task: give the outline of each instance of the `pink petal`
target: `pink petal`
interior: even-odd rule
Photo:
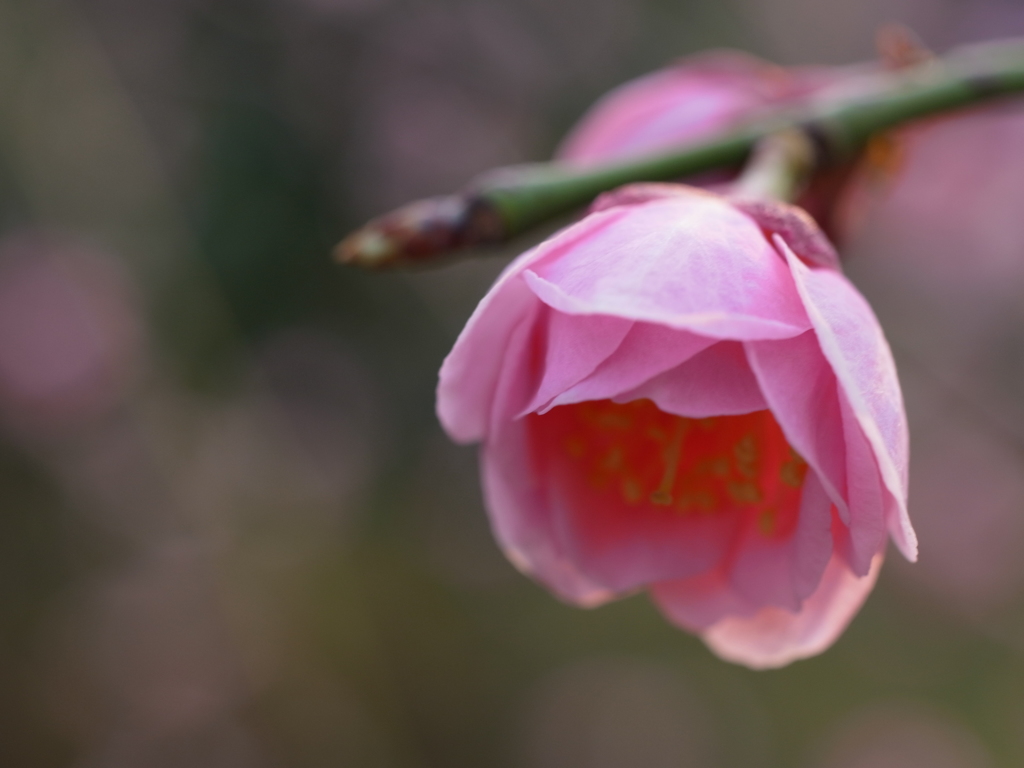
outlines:
[[[792,536],[785,538],[769,537],[762,534],[755,525],[749,525],[736,547],[736,555],[729,569],[730,582],[736,593],[752,604],[760,606],[772,605],[794,611],[798,610],[803,600],[813,593],[818,586],[833,549],[830,511],[832,504],[815,472],[808,470],[802,491],[797,527]]]
[[[797,338],[766,342],[747,342],[746,348],[751,367],[764,395],[788,442],[813,468],[845,521],[849,521],[849,510],[846,495],[845,449],[835,376],[823,356],[814,332],[809,332]]]
[[[478,305],[441,367],[437,392],[437,416],[450,437],[459,442],[472,442],[482,439],[485,433],[499,373],[504,359],[506,346],[513,330],[522,317],[529,313],[538,300],[522,281],[522,272],[530,266],[549,258],[557,258],[566,251],[572,249],[582,239],[598,235],[603,227],[624,215],[622,208],[588,216],[520,256],[509,265]]]
[[[792,539],[764,539],[753,526],[749,526],[737,547],[737,556],[729,571],[729,583],[731,588],[748,603],[757,606],[771,605],[797,612],[802,598],[798,595],[794,579],[793,555],[794,545]],[[830,541],[826,553],[832,550]]]
[[[793,205],[773,200],[732,198],[732,203],[757,223],[763,231],[778,234],[788,243],[799,257],[810,265],[837,269],[841,269],[839,258],[834,247],[812,217],[803,209]]]
[[[573,314],[604,314],[653,323],[717,338],[744,340],[794,337],[811,327],[788,269],[764,238],[756,224],[725,201],[710,195],[696,194],[656,200],[637,206],[612,208],[592,216],[613,216],[598,234],[578,240],[573,248],[562,253],[560,258],[540,260],[524,272],[524,279],[541,300],[562,312]]]
[[[582,165],[651,152],[701,138],[749,116],[763,106],[827,84],[836,78],[822,70],[803,69],[782,71],[777,67],[748,55],[729,51],[716,51],[689,58],[671,67],[645,76],[619,87],[602,98],[589,112],[564,142],[557,155],[572,163]]]
[[[634,388],[663,372],[689,359],[699,352],[716,343],[715,339],[659,325],[638,322],[634,325],[614,353],[589,376],[552,400],[548,407],[592,400],[610,399]]]
[[[694,194],[714,194],[693,186],[668,182],[636,182],[612,189],[599,195],[590,205],[588,209],[592,213],[620,206],[633,206],[643,204],[658,199],[692,196]]]
[[[588,165],[613,157],[617,158],[646,153],[671,146],[706,135],[722,126],[734,121],[756,102],[749,90],[693,74],[683,69],[669,69],[649,75],[609,93],[595,107],[580,126],[569,136],[557,155],[579,165]]]
[[[840,558],[832,557],[817,590],[796,613],[772,606],[766,607],[749,617],[734,615],[723,619],[709,628],[702,636],[708,646],[723,659],[758,669],[781,667],[795,660],[815,655],[826,649],[839,637],[861,606],[874,585],[884,557],[879,553],[874,559],[868,574],[860,579],[849,571]]]
[[[891,522],[891,534],[904,556],[913,562],[917,554],[917,542],[906,508],[907,473],[909,441],[901,391],[891,353],[877,320],[866,301],[842,274],[829,269],[811,269],[802,263],[781,238],[776,237],[774,241],[789,263],[798,289],[813,323],[822,350],[849,401],[852,411],[872,448],[884,483],[896,506]]]
[[[557,519],[562,545],[572,562],[593,581],[615,592],[626,592],[656,581],[686,578],[712,569],[722,561],[735,539],[743,520],[742,514],[728,512],[707,516],[700,515],[680,516],[645,501],[625,513],[617,498],[604,504],[596,503],[580,504],[580,494],[567,491],[564,485],[552,483],[548,487],[547,505]]]
[[[650,590],[652,599],[660,610],[671,622],[688,631],[700,633],[728,616],[750,616],[757,612],[758,607],[738,594],[729,583],[721,568],[686,579],[654,583]]]
[[[617,427],[601,426],[595,409],[568,405],[543,415],[526,416],[535,471],[543,500],[540,505],[548,512],[550,535],[555,537],[559,551],[592,581],[618,593],[628,591],[654,581],[687,577],[716,567],[725,557],[745,519],[744,508],[727,500],[712,509],[687,508],[659,499],[651,492],[668,478],[686,447],[687,424],[660,412],[650,403],[637,403],[637,407],[615,406],[606,402],[601,413],[616,414],[623,420]],[[670,430],[678,430],[676,459],[665,459]],[[668,431],[659,438],[650,434],[654,428]]]
[[[767,603],[788,605],[795,609],[803,599],[817,590],[832,552],[830,502],[815,474],[808,471],[802,496],[797,528],[792,538],[776,541],[754,540],[755,532],[748,530],[733,546],[735,556],[732,562],[723,562],[720,567],[694,577],[656,582],[651,587],[652,598],[669,620],[688,631],[701,632],[731,616],[751,616]]]
[[[886,526],[885,509],[888,493],[882,484],[874,454],[844,393],[840,393],[840,401],[847,456],[847,496],[850,507],[849,527],[850,531],[848,562],[855,575],[862,576],[868,572],[874,555],[883,550],[887,531]]]
[[[615,352],[634,324],[632,321],[616,317],[596,315],[585,316],[564,314],[546,307],[546,346],[542,380],[535,395],[520,415],[537,410],[562,392],[576,384],[593,372],[595,368]]]
[[[637,388],[616,396],[615,401],[622,402],[645,398],[652,400],[664,412],[694,418],[751,413],[768,407],[747,362],[742,343],[722,341],[702,351],[680,365],[659,375]]]
[[[833,552],[834,540],[832,532],[833,506],[816,472],[809,470],[806,475],[801,497],[801,511],[794,537],[794,548],[792,564],[795,590],[800,600],[806,599],[817,589]]]
[[[523,318],[542,305],[518,276],[493,288],[481,302],[440,368],[437,396],[437,415],[443,427],[453,440],[465,443],[477,441],[483,438],[506,348],[514,330]]]
[[[565,600],[584,606],[593,606],[611,599],[612,592],[582,575],[559,548],[560,538],[553,529],[554,516],[548,506],[543,479],[534,471],[524,420],[512,418],[530,394],[532,380],[529,372],[524,370],[535,330],[534,313],[521,319],[512,332],[505,354],[491,417],[488,438],[481,455],[482,478],[486,505],[497,540],[512,563],[521,570],[534,576]]]

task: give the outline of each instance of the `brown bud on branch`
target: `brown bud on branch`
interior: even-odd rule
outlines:
[[[490,244],[502,241],[503,231],[498,214],[486,201],[469,194],[459,194],[425,199],[414,202],[372,220],[340,242],[335,248],[334,255],[337,261],[372,268],[382,268],[413,265],[444,253],[478,245]]]

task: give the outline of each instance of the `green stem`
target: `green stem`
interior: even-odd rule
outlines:
[[[676,150],[586,170],[567,169],[556,164],[528,167],[521,174],[510,168],[473,186],[472,191],[479,203],[492,207],[503,223],[505,236],[509,238],[568,210],[584,205],[601,193],[623,184],[640,181],[665,181],[743,162],[754,143],[785,128],[800,128],[823,143],[827,159],[836,160],[854,154],[872,134],[908,121],[1024,90],[1024,42],[1017,40],[964,47],[943,58],[900,71],[878,74],[865,79],[866,93],[847,100],[792,109],[701,142]]]
[[[852,158],[873,134],[922,117],[942,113],[1024,90],[1024,38],[962,47],[941,58],[896,71],[879,71],[836,84],[846,94],[820,98],[796,107],[787,107],[714,137],[666,152],[586,169],[575,169],[555,162],[499,169],[477,180],[462,194],[416,202],[375,220],[342,241],[334,253],[343,262],[382,267],[429,261],[441,254],[471,246],[498,243],[584,205],[603,192],[631,182],[675,180],[712,169],[739,166],[759,142],[772,135],[796,129],[815,141],[818,166]]]

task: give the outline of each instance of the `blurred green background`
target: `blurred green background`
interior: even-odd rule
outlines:
[[[624,80],[706,47],[739,47],[783,63],[843,63],[872,56],[874,30],[882,21],[906,21],[932,46],[1024,32],[1024,3],[957,0],[449,0],[0,0],[0,765],[153,768],[354,766],[360,768],[712,768],[977,768],[1024,765],[1024,255],[1024,112],[1013,104],[996,109],[1003,144],[965,137],[946,176],[940,149],[911,161],[934,195],[898,194],[849,245],[850,273],[876,305],[899,361],[913,429],[912,513],[921,536],[921,563],[908,567],[892,552],[878,588],[845,636],[824,656],[761,674],[719,662],[697,640],[668,626],[642,595],[589,612],[564,606],[506,564],[491,539],[480,500],[474,449],[451,445],[433,419],[433,391],[440,362],[505,256],[410,274],[370,275],[329,262],[332,243],[364,219],[417,196],[449,191],[489,166],[544,158],[591,101]]]

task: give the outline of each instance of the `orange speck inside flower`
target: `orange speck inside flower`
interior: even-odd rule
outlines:
[[[767,410],[741,415],[694,419],[662,412],[650,399],[620,404],[605,400],[556,407],[544,415],[528,415],[534,459],[542,475],[563,486],[569,497],[616,505],[623,515],[642,511],[679,516],[741,514],[764,536],[787,536],[795,526],[807,464],[788,444],[774,416]]]

